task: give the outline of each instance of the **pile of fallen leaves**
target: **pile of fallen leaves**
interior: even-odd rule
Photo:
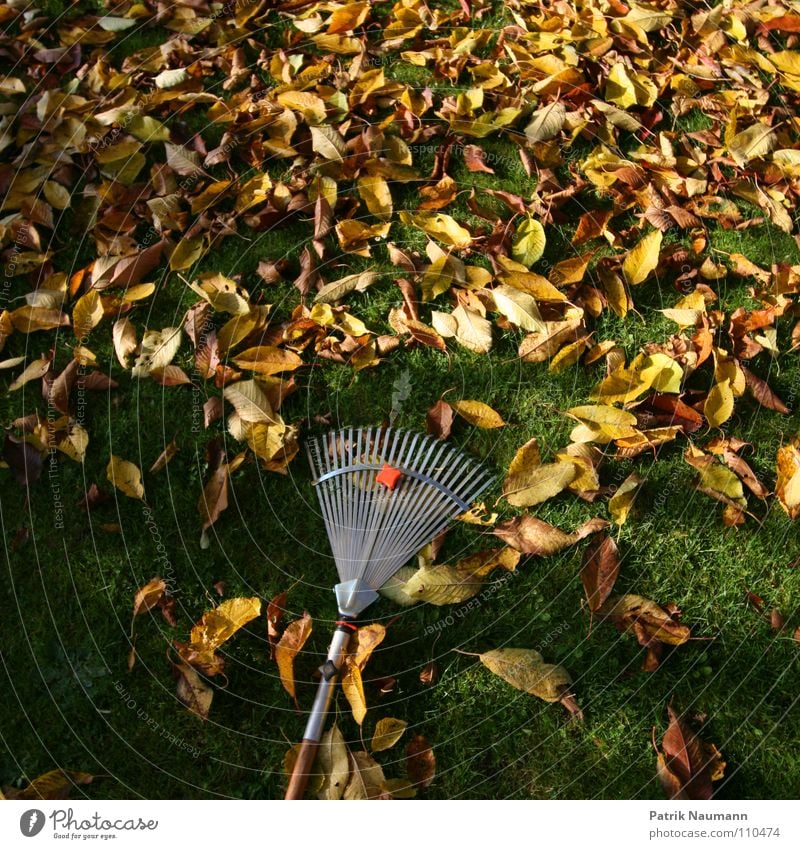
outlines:
[[[135,381],[154,381],[170,394],[204,388],[207,476],[198,504],[202,542],[228,506],[230,476],[246,461],[285,474],[308,423],[283,405],[296,389],[295,375],[315,362],[347,364],[357,373],[422,346],[445,358],[453,345],[489,355],[499,332],[518,332],[520,360],[558,371],[602,368],[602,377],[584,405],[562,411],[576,422],[567,445],[544,459],[535,440],[519,447],[502,486],[509,507],[527,509],[564,494],[607,506],[607,514],[566,532],[525,512],[503,521],[478,509],[463,518],[495,533],[505,546],[439,565],[432,550],[398,576],[385,593],[402,603],[458,604],[475,596],[492,570],[514,570],[524,556],[547,556],[590,537],[581,570],[590,615],[634,636],[647,650],[645,669],[656,669],[665,648],[691,639],[677,606],[614,593],[620,555],[606,529],[627,522],[644,481],[635,472],[612,491],[601,476],[604,465],[678,443],[699,491],[722,503],[724,524],[740,526],[771,498],[794,520],[800,513],[800,437],[788,437],[777,453],[774,480],[762,479],[746,460],[748,444],[733,433],[744,397],[780,416],[791,412],[759,372],[800,345],[800,267],[778,262],[765,269],[744,255],[713,250],[709,229],[743,230],[766,222],[794,236],[800,184],[800,17],[788,3],[760,1],[698,8],[675,1],[504,2],[504,24],[483,25],[499,8],[486,0],[441,10],[416,0],[395,3],[240,0],[234,4],[119,2],[104,16],[75,10],[54,21],[25,1],[0,6],[0,54],[11,71],[0,76],[0,246],[6,279],[0,303],[0,347],[11,393],[38,385],[42,401],[6,426],[3,461],[22,488],[35,485],[48,454],[82,464],[95,440],[76,411],[76,393],[129,393]],[[213,693],[207,681],[224,670],[218,646],[262,611],[259,599],[231,599],[206,615],[175,650],[179,697],[197,714],[207,717]],[[252,281],[197,269],[223,242],[305,222],[307,241],[295,256],[263,258]],[[482,653],[481,662],[514,686],[580,713],[567,672],[526,648]],[[350,753],[332,730],[327,739],[327,795],[393,796],[430,779],[387,779],[367,752]],[[672,332],[629,356],[616,339],[597,337],[603,313],[635,319],[637,290],[659,286]],[[504,138],[536,185],[531,195],[458,184],[452,173],[457,162],[476,175],[496,173],[480,140]],[[457,415],[479,428],[504,427],[505,417],[478,399],[441,400],[428,412],[428,430],[446,440]],[[296,698],[290,665],[311,627],[301,618],[279,636],[273,610],[270,635],[285,688]],[[143,473],[134,463],[116,454],[103,458],[110,483],[128,497],[145,500]],[[370,327],[358,316],[361,293],[372,287],[396,287],[397,298],[382,327]],[[149,306],[168,291],[193,303],[171,327],[148,326]],[[369,653],[348,660],[343,686],[359,725],[366,710],[360,675]],[[157,608],[174,619],[164,582],[156,579],[138,593],[133,616]],[[571,228],[573,255],[551,262],[544,259],[552,228]],[[754,306],[730,309],[720,300],[721,283],[730,280],[745,288]],[[157,26],[171,34],[157,45],[127,52],[126,37]],[[289,316],[274,314],[269,291],[286,282],[296,289]],[[420,87],[397,79],[396,65],[426,71],[432,83]],[[156,475],[180,449],[178,435],[148,471]],[[399,276],[392,282],[368,267],[372,260],[393,263]],[[678,131],[675,120],[700,113],[704,129]],[[104,491],[93,483],[83,502],[88,511],[102,501]],[[229,457],[219,432],[222,425],[242,449]],[[195,112],[208,126],[194,133],[185,119]],[[434,151],[432,167],[421,168],[420,148]],[[331,271],[357,261],[359,270],[339,276]],[[76,260],[78,234],[91,256]],[[668,782],[689,780],[667,764]],[[468,222],[457,209],[467,190]],[[410,232],[424,248],[404,243]]]

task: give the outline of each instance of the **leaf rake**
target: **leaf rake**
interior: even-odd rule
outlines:
[[[285,798],[298,800],[303,796],[322,734],[337,679],[344,661],[351,636],[357,629],[353,622],[379,595],[377,590],[401,567],[448,525],[449,521],[469,509],[474,499],[490,485],[494,475],[455,447],[426,435],[401,429],[379,428],[346,428],[306,442],[307,453],[339,579],[334,589],[340,614],[325,662],[320,668],[321,678]]]

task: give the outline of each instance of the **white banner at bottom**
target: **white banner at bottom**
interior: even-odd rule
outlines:
[[[348,808],[320,802],[232,801],[103,801],[85,800],[62,801],[5,801],[0,803],[0,847],[28,847],[91,843],[115,847],[150,846],[178,849],[189,846],[237,849],[241,846],[304,846],[342,843],[386,849],[414,846],[430,847],[441,841],[459,849],[496,849],[501,841],[511,840],[520,847],[612,847],[619,849],[654,847],[782,847],[800,847],[800,806],[795,802],[763,801],[716,801],[707,803],[642,801],[428,801],[381,803],[351,802]]]

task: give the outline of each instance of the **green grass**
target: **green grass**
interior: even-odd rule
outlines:
[[[224,580],[226,597],[255,594],[265,600],[290,587],[288,619],[308,610],[316,620],[313,636],[297,662],[300,705],[310,706],[313,670],[320,662],[336,612],[333,600],[334,567],[302,456],[282,477],[248,462],[233,475],[230,507],[210,532],[211,547],[201,548],[197,503],[205,480],[204,447],[212,436],[226,439],[233,454],[240,449],[218,421],[208,432],[191,432],[195,400],[189,387],[163,389],[150,381],[133,381],[116,363],[105,324],[91,335],[89,345],[121,388],[88,398],[85,425],[92,438],[83,467],[59,457],[53,478],[46,471],[27,499],[2,470],[0,516],[8,570],[0,584],[3,631],[0,684],[0,784],[18,784],[58,765],[103,776],[78,792],[93,797],[279,798],[283,790],[282,757],[304,728],[268,657],[262,617],[225,645],[226,680],[217,680],[210,722],[202,724],[177,701],[166,656],[173,639],[185,640],[199,615],[220,601],[212,586]],[[382,600],[369,615],[392,626],[365,672],[369,713],[360,731],[339,695],[334,708],[348,741],[368,740],[379,717],[398,716],[432,741],[438,761],[438,779],[424,794],[430,798],[661,798],[650,734],[664,732],[666,703],[708,716],[704,737],[720,746],[728,765],[721,798],[792,798],[800,781],[800,722],[796,708],[798,649],[788,633],[779,635],[745,603],[746,590],[760,595],[797,627],[800,580],[798,534],[773,498],[764,506],[751,496],[752,519],[741,529],[724,528],[719,504],[692,490],[693,469],[682,460],[683,439],[650,456],[603,464],[602,482],[611,486],[637,470],[646,480],[634,514],[618,534],[623,563],[617,589],[679,606],[696,639],[667,653],[658,672],[640,672],[644,649],[609,625],[590,622],[579,577],[581,545],[548,559],[531,558],[504,582],[493,577],[476,607],[398,609]],[[456,424],[454,441],[503,472],[520,445],[535,435],[547,459],[568,443],[571,424],[559,411],[583,402],[603,374],[599,365],[553,374],[515,358],[520,335],[495,330],[495,349],[487,358],[450,346],[449,357],[427,349],[398,350],[376,368],[359,372],[322,360],[302,370],[282,413],[288,422],[301,422],[330,414],[333,424],[374,424],[389,417],[394,384],[407,379],[413,390],[396,424],[423,429],[426,411],[439,397],[479,399],[494,406],[510,424],[497,432]],[[295,219],[261,234],[243,227],[185,276],[208,270],[237,276],[284,318],[300,299],[291,282],[266,287],[254,272],[260,260],[287,257],[294,264],[309,238],[310,223]],[[563,709],[514,690],[457,650],[479,652],[503,645],[534,648],[571,670],[586,722],[569,722]],[[681,296],[666,278],[636,288],[637,310],[621,320],[606,312],[596,324],[597,339],[615,338],[630,355],[675,329],[658,311]],[[797,417],[781,417],[741,398],[728,431],[753,443],[747,460],[771,486],[777,446],[797,430]],[[350,309],[377,332],[387,332],[386,313],[402,301],[383,247],[372,260],[338,256],[337,277],[370,266],[384,276],[369,292],[349,297]],[[495,157],[496,176],[469,173],[456,155],[451,171],[461,189],[502,188],[529,197],[537,182],[525,174],[513,143],[495,138],[477,142]],[[738,231],[711,229],[712,249],[743,253],[759,265],[800,260],[793,238],[766,225]],[[157,573],[176,585],[179,626],[173,630],[158,616],[143,615],[136,624],[137,666],[126,671],[133,592]],[[175,275],[165,273],[151,304],[135,306],[132,317],[138,328],[171,325],[196,298]],[[112,491],[104,470],[112,451],[145,469],[146,506]],[[608,508],[562,495],[534,509],[537,516],[568,530]],[[751,365],[794,408],[800,379],[797,356]],[[42,407],[37,384],[0,396],[2,424]],[[442,558],[452,559],[494,544],[479,528],[459,526],[449,536]],[[745,281],[730,276],[717,287],[723,308],[752,304]],[[550,230],[545,264],[572,254],[569,223]],[[55,335],[12,336],[3,357],[47,349]],[[93,481],[110,493],[110,501],[87,514],[76,505]],[[390,237],[402,247],[424,251],[425,237],[395,221]],[[159,475],[146,471],[174,435],[181,451]],[[397,62],[392,76],[424,85],[431,81],[417,68]],[[389,778],[403,773],[400,746],[380,757]],[[421,685],[418,672],[433,659],[441,670],[439,683]],[[55,341],[59,367],[70,358],[73,339],[60,333]],[[415,208],[415,188],[395,191],[396,208]],[[381,697],[374,683],[387,675],[398,678],[395,692]],[[472,222],[463,195],[445,212]],[[138,50],[159,42],[153,30],[126,45]],[[64,506],[64,529],[55,528],[55,483]],[[705,129],[703,115],[689,114],[681,130]],[[425,153],[416,164],[427,174],[434,156]],[[187,119],[192,130],[204,130],[201,117]],[[782,351],[789,346],[785,320],[780,335]],[[68,271],[77,258],[56,255]],[[200,403],[218,390],[202,385]],[[167,548],[168,563],[159,560],[158,543]],[[486,499],[490,507],[500,493],[498,484]],[[500,502],[501,517],[516,513]],[[185,347],[182,365],[192,367]]]

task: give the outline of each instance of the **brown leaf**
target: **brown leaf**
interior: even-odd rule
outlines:
[[[406,769],[409,779],[413,785],[423,788],[427,788],[435,778],[436,768],[436,761],[434,753],[427,740],[423,735],[416,734],[411,740],[406,749]]]
[[[3,450],[3,457],[19,486],[29,488],[39,479],[42,471],[42,457],[33,445],[6,431]]]
[[[596,518],[588,520],[571,534],[565,532],[529,514],[507,520],[496,526],[493,533],[510,546],[525,554],[546,557],[558,552],[587,536],[602,530],[608,526],[607,520]]]
[[[420,672],[419,677],[420,682],[424,685],[429,686],[436,684],[439,679],[439,670],[438,666],[434,661],[430,661],[424,666]]]
[[[428,433],[435,436],[439,439],[444,440],[448,439],[450,435],[452,426],[455,416],[453,409],[448,403],[440,399],[428,411],[426,415],[426,425]]]
[[[161,578],[152,578],[147,584],[138,589],[134,597],[133,612],[133,618],[149,611],[159,603],[166,591],[166,582]]]
[[[712,746],[705,746],[694,731],[685,717],[678,716],[670,705],[668,709],[670,722],[662,740],[663,767],[659,772],[669,773],[660,776],[662,780],[662,785],[671,798],[684,798],[694,800],[710,800],[713,796],[712,781],[721,776],[724,766],[719,752]]]
[[[783,414],[789,414],[790,410],[784,403],[774,392],[765,381],[753,374],[750,370],[743,366],[740,366],[745,377],[746,387],[749,392],[756,400],[760,405]]]
[[[193,713],[203,720],[207,720],[214,693],[212,687],[206,683],[193,667],[185,663],[179,663],[172,666],[173,675],[177,682],[176,693],[179,700]]]
[[[78,375],[79,362],[74,358],[61,372],[53,381],[49,394],[49,402],[60,412],[65,415],[69,415],[69,398]]]
[[[586,547],[583,554],[581,568],[581,577],[590,610],[594,613],[602,606],[609,596],[619,575],[620,569],[620,561],[618,548],[613,538],[603,531],[593,538]]]
[[[689,640],[691,633],[688,627],[678,622],[673,613],[648,599],[637,595],[630,594],[621,596],[612,596],[596,611],[599,616],[612,622],[619,631],[633,634],[641,645],[648,648],[662,644],[679,645]],[[648,665],[645,669],[653,669],[652,665]]]
[[[275,649],[280,639],[281,633],[280,628],[283,618],[288,598],[288,593],[284,591],[273,597],[269,602],[267,608],[267,632],[270,649],[270,658],[275,660]]]
[[[485,163],[485,153],[484,149],[477,145],[464,145],[463,150],[464,163],[469,172],[480,172],[493,174],[496,172]]]
[[[34,779],[22,790],[10,787],[3,787],[3,794],[6,799],[29,800],[63,800],[68,798],[75,786],[91,784],[95,777],[88,773],[61,769],[57,769],[48,772]]]
[[[294,660],[305,644],[312,631],[313,621],[308,612],[304,612],[302,618],[294,621],[287,626],[275,648],[275,659],[277,663],[282,684],[292,698],[299,710],[299,704],[297,700],[294,673]]]
[[[165,446],[165,447],[153,464],[150,469],[150,473],[156,473],[164,468],[179,451],[177,444],[174,437],[169,444]]]

